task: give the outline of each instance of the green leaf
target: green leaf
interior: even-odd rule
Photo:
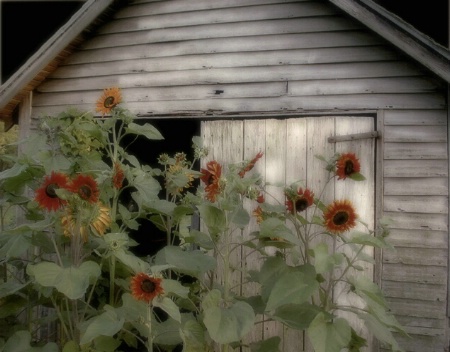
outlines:
[[[112,352],[116,351],[119,346],[121,345],[121,341],[112,337],[108,336],[98,336],[98,337],[94,339],[94,343],[95,349],[96,352]]]
[[[350,174],[348,177],[353,180],[356,181],[362,181],[366,180],[365,176],[364,176],[360,173],[355,172],[355,173]]]
[[[226,307],[218,306],[207,307],[204,313],[204,322],[211,337],[216,343],[227,344],[238,341],[248,333],[253,327],[255,320],[255,315],[251,306],[245,302],[237,301]]]
[[[162,282],[162,286],[166,294],[174,294],[179,297],[184,298],[188,298],[189,292],[189,288],[182,285],[179,281],[171,279],[164,279]]]
[[[301,245],[299,239],[293,234],[292,230],[285,225],[284,222],[277,218],[269,218],[265,220],[260,224],[260,232],[259,237],[266,238],[274,238],[281,239],[297,245]]]
[[[200,214],[201,219],[202,218],[210,233],[212,237],[216,236],[226,230],[226,217],[224,212],[220,209],[212,205],[206,204],[202,204],[198,206]]]
[[[392,351],[403,351],[399,346],[390,329],[376,317],[370,314],[361,314],[363,313],[357,315],[364,320],[366,325],[368,329],[378,340],[387,344],[391,347]]]
[[[180,332],[183,342],[183,352],[197,352],[205,350],[205,334],[202,325],[194,320],[188,320],[183,326]]]
[[[141,125],[131,122],[128,126],[126,132],[132,134],[145,136],[147,139],[154,140],[160,140],[164,139],[164,138],[158,130],[152,125],[148,123]]]
[[[341,253],[329,254],[328,247],[326,243],[321,243],[313,248],[314,256],[314,265],[317,273],[322,274],[334,270],[335,266],[339,265],[343,262],[344,258]]]
[[[117,314],[113,308],[109,306],[105,306],[106,311],[103,313],[90,319],[82,326],[82,334],[80,342],[81,344],[85,344],[90,342],[96,338],[102,335],[107,336],[112,336],[118,332],[122,327],[124,323],[124,317],[119,318]]]
[[[156,264],[170,264],[176,271],[201,278],[204,273],[215,268],[216,262],[214,258],[198,250],[186,251],[177,246],[167,246],[157,253],[156,260]]]
[[[280,350],[279,346],[281,341],[281,338],[277,336],[273,336],[273,337],[268,338],[263,341],[255,342],[250,344],[250,348],[251,352],[279,352]]]
[[[303,303],[301,304],[290,304],[284,305],[276,309],[273,315],[270,316],[274,319],[281,322],[285,325],[291,328],[299,330],[306,330],[314,319],[322,310],[317,306],[313,305],[309,303]]]
[[[261,268],[259,273],[255,274],[253,280],[259,282],[262,286],[261,294],[264,301],[267,301],[272,289],[276,282],[278,277],[287,272],[289,268],[283,259],[279,257],[268,257],[264,262]]]
[[[266,308],[268,312],[286,304],[300,304],[306,302],[315,292],[318,289],[319,285],[316,279],[316,274],[314,268],[309,265],[302,265],[302,266],[291,268],[276,279],[268,299]]]
[[[151,175],[147,173],[142,170],[136,169],[135,172],[135,176],[132,182],[132,186],[136,188],[140,198],[144,204],[146,204],[157,199],[158,199],[158,195],[161,189],[160,185]]]
[[[345,347],[347,347],[351,339],[351,328],[346,320],[342,318],[327,319],[324,313],[319,313],[311,323],[310,326],[307,330],[308,335],[314,348],[315,352],[340,352]]]
[[[53,287],[71,299],[78,299],[83,297],[89,285],[90,279],[99,277],[101,273],[100,267],[97,263],[90,261],[86,261],[77,268],[75,267],[71,267],[63,268],[52,262],[43,262],[33,265],[27,265],[27,273],[35,278],[36,282],[45,287]]]
[[[355,244],[365,245],[372,246],[378,248],[384,248],[388,247],[387,245],[382,239],[375,237],[372,235],[360,232],[354,232],[350,238],[349,237],[348,242]]]
[[[62,352],[78,352],[80,351],[79,346],[75,341],[71,340],[70,339],[63,347],[63,348]]]
[[[348,279],[349,283],[354,286],[354,292],[362,298],[363,298],[366,303],[370,307],[378,308],[378,306],[384,309],[388,309],[388,305],[380,288],[368,278],[364,276],[360,275],[361,276],[349,276]]]
[[[16,332],[10,337],[2,348],[2,352],[58,352],[58,346],[54,343],[51,342],[42,347],[32,347],[30,343],[31,343],[31,336],[30,332],[21,330]]]
[[[1,172],[0,173],[0,181],[5,180],[3,179],[13,178],[18,176],[22,174],[27,168],[27,167],[28,166],[17,163],[15,163],[12,167]]]
[[[139,272],[149,272],[150,270],[150,264],[141,259],[133,254],[121,248],[113,252],[113,254],[118,260],[124,264],[134,272],[136,273]]]
[[[18,233],[16,234],[8,234],[4,235],[1,242],[0,251],[0,257],[6,259],[19,257],[27,251],[31,247],[30,233]]]
[[[153,300],[153,306],[158,307],[168,314],[171,318],[180,323],[181,323],[181,317],[180,312],[178,307],[170,298],[166,297],[162,297]]]
[[[21,283],[17,282],[10,280],[12,281],[1,282],[0,285],[0,298],[2,298],[13,294],[17,292],[27,285],[29,284],[27,283]]]
[[[249,223],[250,219],[250,217],[248,213],[244,208],[238,207],[233,211],[233,212],[231,216],[231,222],[238,226],[240,228],[244,228]]]
[[[173,319],[169,318],[161,323],[155,320],[152,320],[152,333],[154,337],[153,343],[165,346],[174,346],[179,344],[183,341],[180,335],[180,323]]]

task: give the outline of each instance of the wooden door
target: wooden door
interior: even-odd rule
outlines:
[[[375,209],[374,179],[375,151],[375,140],[370,138],[358,139],[348,138],[348,141],[331,142],[327,139],[336,136],[344,136],[374,131],[374,121],[373,117],[348,116],[328,117],[246,120],[237,121],[229,120],[206,121],[202,123],[201,130],[204,143],[209,149],[209,155],[203,161],[203,165],[212,159],[224,164],[252,159],[261,150],[265,156],[258,161],[253,171],[261,174],[267,183],[287,185],[302,179],[311,190],[321,190],[327,177],[324,162],[314,156],[319,155],[329,158],[337,152],[355,152],[361,163],[361,172],[366,178],[364,182],[340,181],[335,180],[325,189],[324,201],[329,202],[335,199],[347,198],[352,201],[360,216],[372,229],[374,225]],[[248,337],[249,341],[278,335],[282,338],[281,349],[284,352],[312,351],[302,332],[288,329],[275,322],[259,324]],[[236,264],[241,264],[247,269],[255,269],[258,265],[258,256],[254,254],[247,256],[244,250],[233,258]],[[272,193],[280,202],[284,203],[283,187],[267,186],[265,190]],[[251,296],[256,287],[245,284],[242,294]],[[257,228],[256,221],[252,219],[249,228],[245,230],[244,236]],[[342,292],[335,292],[340,302],[345,302],[347,296]],[[356,330],[364,331],[362,325],[355,321],[352,325]],[[373,268],[368,266],[364,274],[373,277]],[[248,212],[254,210],[249,205]],[[240,276],[236,276],[235,280],[240,280]]]

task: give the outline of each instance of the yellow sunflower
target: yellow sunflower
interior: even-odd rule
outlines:
[[[61,221],[63,232],[66,237],[70,237],[77,234],[77,230],[84,243],[88,240],[89,229],[99,236],[104,235],[106,229],[110,227],[111,224],[110,209],[101,203],[98,203],[93,206],[79,208],[81,207],[75,208],[71,206],[66,207],[65,214],[62,218]]]
[[[120,89],[116,87],[111,87],[113,88],[108,88],[104,89],[103,93],[96,103],[96,111],[102,114],[102,116],[109,114],[114,107],[121,103],[122,99],[121,93]]]

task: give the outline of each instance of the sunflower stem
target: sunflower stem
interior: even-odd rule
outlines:
[[[115,272],[116,260],[114,255],[111,255],[110,264],[110,270],[109,297],[109,302],[111,306],[114,306],[114,302],[115,280]]]
[[[149,302],[147,312],[147,318],[148,330],[147,349],[148,352],[153,352],[153,344],[152,325],[152,314],[153,316],[152,302]]]

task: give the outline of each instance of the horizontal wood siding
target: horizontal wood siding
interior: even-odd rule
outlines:
[[[448,269],[448,179],[447,114],[446,85],[423,67],[414,62],[362,25],[346,16],[327,2],[310,0],[170,0],[164,1],[136,0],[124,8],[94,34],[35,90],[33,100],[33,119],[43,115],[55,115],[70,106],[83,111],[94,111],[96,101],[104,88],[115,86],[122,88],[124,106],[139,117],[202,117],[293,115],[381,112],[381,173],[383,178],[380,210],[394,221],[391,238],[398,251],[384,253],[380,279],[393,309],[413,338],[399,337],[407,352],[444,351],[447,320],[445,315]]]
[[[446,116],[445,111],[421,110],[385,110],[384,115],[384,199],[383,206],[384,214],[393,221],[390,237],[396,250],[383,252],[382,286],[393,311],[412,338],[398,337],[406,351],[437,351],[442,352],[447,344],[447,320],[448,236],[448,154]]]
[[[410,61],[359,23],[345,16],[332,5],[319,1],[257,0],[171,1],[137,1],[118,11],[114,18],[104,25],[57,69],[34,93],[34,116],[45,114],[56,114],[70,105],[81,110],[93,110],[97,99],[105,87],[116,86],[121,87],[126,107],[140,116],[193,116],[237,114],[249,112],[276,113],[335,110],[420,109],[444,109],[446,102],[441,89],[423,68]],[[411,156],[419,153],[411,147]]]

